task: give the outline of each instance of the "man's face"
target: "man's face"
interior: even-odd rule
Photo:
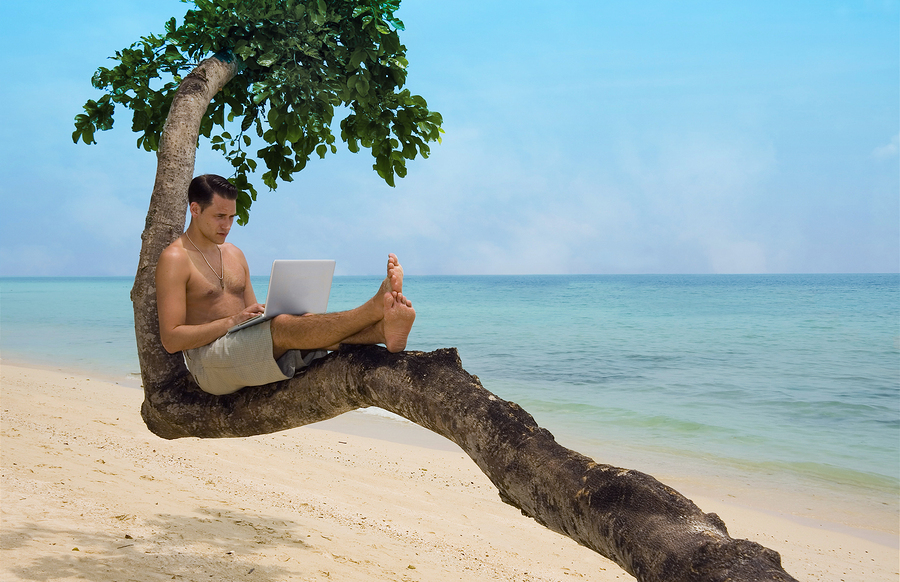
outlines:
[[[201,210],[199,204],[191,203],[191,215],[204,236],[216,244],[223,244],[231,229],[236,213],[236,201],[227,199],[215,194],[210,205]]]

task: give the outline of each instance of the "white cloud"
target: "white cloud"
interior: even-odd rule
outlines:
[[[756,208],[764,204],[762,185],[777,167],[774,148],[766,144],[751,143],[729,136],[716,136],[696,134],[666,138],[640,151],[634,148],[624,148],[621,164],[627,180],[631,182],[639,214],[636,223],[652,226],[642,242],[632,237],[634,243],[643,243],[645,253],[651,257],[649,268],[657,272],[687,271],[725,273],[744,272],[748,273],[765,272],[768,264],[764,244],[755,241],[759,236],[752,218]]]
[[[894,136],[888,144],[878,147],[873,150],[872,155],[877,159],[886,159],[896,157],[900,151],[900,134]]]

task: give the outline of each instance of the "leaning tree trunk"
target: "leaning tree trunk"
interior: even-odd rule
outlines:
[[[168,354],[161,344],[157,311],[155,275],[158,259],[163,250],[183,233],[188,202],[187,191],[193,175],[200,124],[214,95],[236,75],[239,66],[233,59],[229,62],[213,57],[202,62],[183,80],[173,99],[164,127],[158,150],[158,167],[142,238],[142,246],[134,285],[131,294],[133,305],[137,346],[143,384],[147,394],[178,381],[188,373],[181,354]]]
[[[315,363],[290,380],[243,390],[223,397],[201,392],[185,368],[181,356],[166,354],[159,339],[154,276],[158,254],[182,232],[200,122],[213,95],[236,74],[236,65],[213,58],[203,62],[184,80],[172,104],[159,149],[159,167],[147,219],[133,297],[138,350],[145,393],[142,415],[150,430],[163,438],[196,437],[210,438],[246,436],[269,433],[321,421],[361,407],[378,406],[402,416],[453,441],[467,453],[498,488],[501,498],[538,522],[610,558],[642,582],[715,581],[794,581],[781,567],[779,554],[755,543],[731,538],[716,514],[706,514],[685,497],[646,474],[604,465],[561,446],[520,407],[494,396],[463,369],[455,349],[392,354],[377,346],[344,348]]]

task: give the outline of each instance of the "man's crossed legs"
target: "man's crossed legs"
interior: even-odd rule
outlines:
[[[415,318],[415,312],[410,301],[402,294],[403,270],[396,256],[390,253],[387,265],[387,275],[375,296],[357,308],[342,312],[298,316],[290,315],[279,315],[272,320],[271,329],[273,344],[273,356],[277,359],[287,351],[294,349],[303,350],[336,349],[341,344],[385,344],[389,351],[398,352],[405,349],[408,337]]]

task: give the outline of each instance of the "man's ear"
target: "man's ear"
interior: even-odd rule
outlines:
[[[190,213],[193,219],[199,216],[201,212],[200,204],[196,202],[191,202],[189,206]]]

